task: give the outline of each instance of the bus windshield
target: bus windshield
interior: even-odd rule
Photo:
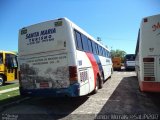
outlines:
[[[129,54],[131,55],[126,55],[126,60],[129,61],[134,61],[135,59],[135,55],[133,54]]]

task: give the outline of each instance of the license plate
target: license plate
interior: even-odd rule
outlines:
[[[41,82],[40,84],[40,88],[49,88],[49,83],[47,82]]]

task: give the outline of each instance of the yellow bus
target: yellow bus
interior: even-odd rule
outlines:
[[[121,64],[122,66],[121,62],[121,58],[119,57],[114,57],[112,58],[113,68],[115,70],[121,70]]]
[[[17,79],[18,75],[18,64],[17,57],[16,53],[7,51],[0,51],[0,86],[1,86],[7,81],[12,81],[16,79]]]

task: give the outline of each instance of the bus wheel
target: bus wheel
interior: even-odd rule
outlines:
[[[99,87],[99,81],[100,83],[99,78],[100,77],[97,77],[96,82],[96,86],[93,92],[95,95],[98,91]]]
[[[104,77],[103,77],[98,81],[100,81],[99,86],[100,89],[103,88],[104,81]]]
[[[2,77],[0,74],[0,85],[1,87],[4,83],[3,75]]]

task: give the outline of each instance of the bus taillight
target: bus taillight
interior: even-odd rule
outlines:
[[[155,77],[144,77],[144,81],[155,81]]]
[[[77,82],[78,80],[77,67],[75,66],[69,66],[69,77],[71,84]]]
[[[154,62],[154,58],[143,58],[143,62]]]

